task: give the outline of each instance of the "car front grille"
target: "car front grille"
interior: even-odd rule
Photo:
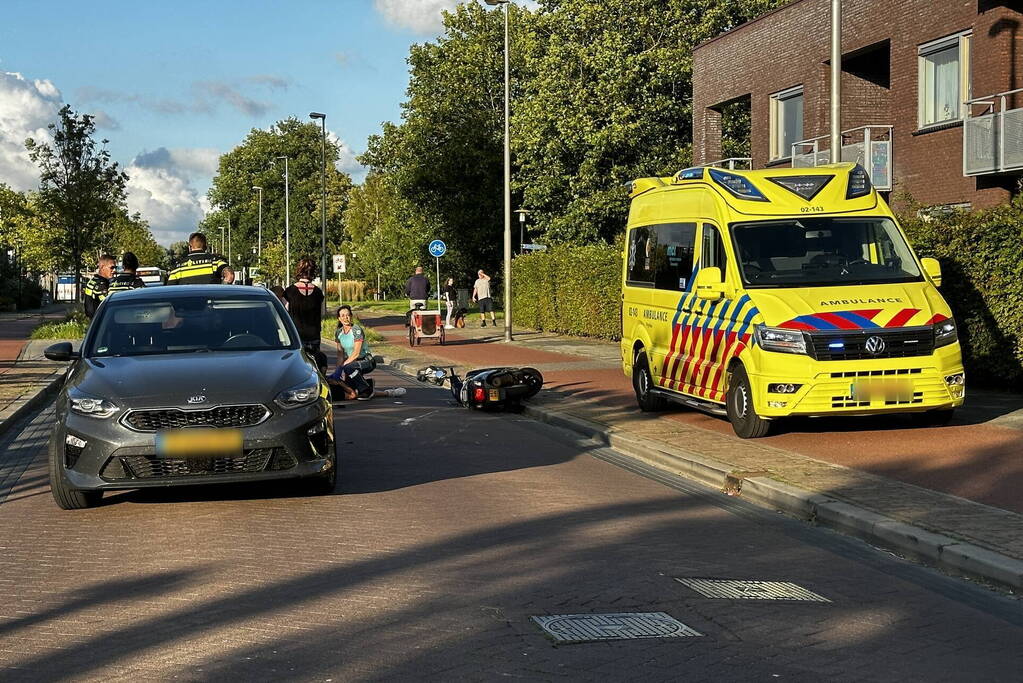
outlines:
[[[154,432],[158,430],[191,427],[212,427],[216,428],[253,426],[263,421],[269,414],[269,410],[262,404],[223,406],[197,410],[186,410],[178,408],[143,409],[129,411],[123,419],[125,425],[136,431],[145,432]]]
[[[875,329],[808,334],[807,350],[811,357],[820,361],[832,361],[895,358],[929,356],[934,352],[933,328],[929,327],[913,327],[888,330],[879,330]],[[872,353],[867,350],[867,341],[873,337],[880,338],[884,344],[884,349],[877,353]]]
[[[153,455],[131,455],[112,457],[100,475],[105,479],[111,480],[128,479],[152,479],[199,476],[210,476],[269,471],[277,471],[293,467],[298,463],[283,447],[246,450],[243,455],[231,457],[178,458],[163,458]]]

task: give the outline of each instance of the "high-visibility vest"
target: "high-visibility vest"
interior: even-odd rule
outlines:
[[[132,289],[143,288],[146,286],[144,281],[135,274],[125,272],[117,275],[109,281],[108,294],[120,291],[127,291]]]
[[[222,271],[227,265],[226,261],[219,255],[198,251],[190,252],[182,263],[170,272],[167,285],[204,284],[222,284]]]
[[[93,317],[100,303],[105,299],[108,294],[110,284],[110,280],[97,274],[91,277],[86,283],[83,288],[83,304],[85,313],[89,319]]]

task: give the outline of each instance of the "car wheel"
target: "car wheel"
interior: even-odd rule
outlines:
[[[916,426],[923,427],[938,427],[947,426],[954,417],[955,409],[941,409],[911,414],[911,419]]]
[[[728,375],[728,390],[726,396],[726,413],[736,435],[744,439],[764,437],[770,432],[771,422],[760,417],[755,411],[750,383],[745,368],[740,364]]]
[[[65,481],[59,464],[57,448],[51,447],[49,455],[49,476],[51,488],[51,492],[56,503],[62,510],[74,510],[94,507],[101,502],[103,491],[84,491],[72,488]]]
[[[662,410],[666,407],[666,399],[653,393],[654,382],[650,372],[648,360],[644,352],[640,352],[637,356],[633,369],[633,383],[638,405],[643,412],[654,412]]]

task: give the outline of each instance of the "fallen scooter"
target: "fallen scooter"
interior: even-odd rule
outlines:
[[[462,379],[456,374],[453,367],[429,366],[417,371],[417,380],[443,387],[445,381],[450,383],[451,393],[460,405],[472,409],[495,410],[520,407],[522,401],[534,397],[543,386],[543,375],[534,368],[497,367],[471,370]]]

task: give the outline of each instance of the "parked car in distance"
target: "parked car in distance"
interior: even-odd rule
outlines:
[[[165,285],[166,281],[167,272],[159,267],[151,267],[146,266],[137,268],[136,275],[145,282],[146,287],[155,287]]]

